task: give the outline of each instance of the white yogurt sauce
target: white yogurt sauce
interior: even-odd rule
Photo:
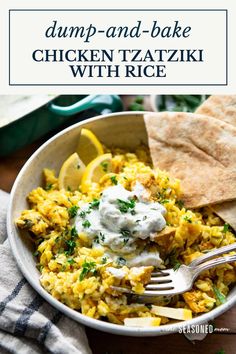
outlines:
[[[99,202],[99,206],[95,207],[90,203],[84,205],[79,211],[75,221],[75,225],[78,233],[85,232],[93,242],[95,246],[99,244],[122,256],[137,251],[137,240],[151,238],[153,234],[161,230],[167,225],[164,217],[166,210],[160,203],[147,201],[147,190],[138,182],[133,191],[126,190],[123,186],[119,185],[107,188],[103,193]],[[132,266],[151,265],[160,266],[161,260],[158,253],[149,253],[143,250],[136,258],[132,260]]]
[[[135,257],[129,260],[128,259],[126,264],[130,267],[151,266],[160,267],[162,266],[163,262],[159,255],[159,252],[149,252],[145,250],[139,254]]]

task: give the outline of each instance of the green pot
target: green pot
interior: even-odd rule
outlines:
[[[26,145],[31,143],[49,133],[63,128],[69,125],[97,114],[122,111],[123,107],[122,102],[118,95],[92,95],[88,96],[74,95],[64,95],[60,96],[50,95],[40,95],[36,96],[0,96],[0,156],[3,157]]]

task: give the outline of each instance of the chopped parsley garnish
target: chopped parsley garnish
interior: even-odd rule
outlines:
[[[125,246],[128,242],[130,238],[131,234],[130,230],[126,229],[123,229],[120,231],[122,236],[124,237],[123,242]]]
[[[165,196],[166,188],[164,188],[163,187],[162,192],[158,192],[157,194],[157,198],[160,200],[165,199],[166,195]]]
[[[164,204],[169,203],[169,199],[164,199],[159,202],[162,204]]]
[[[33,256],[37,257],[39,255],[39,251],[38,250],[34,252],[33,251]]]
[[[100,231],[99,236],[100,239],[103,243],[105,240],[105,235],[101,232]]]
[[[66,269],[66,264],[62,264],[64,265],[61,265],[61,270],[59,271],[64,272]]]
[[[89,202],[89,208],[92,209],[98,209],[100,202],[98,199],[94,199],[90,204]]]
[[[79,215],[81,218],[85,218],[86,214],[86,212],[85,211],[81,211],[79,214]]]
[[[122,266],[126,264],[126,260],[122,257],[118,257],[116,261],[118,265],[122,265]]]
[[[78,164],[77,167],[77,169],[80,169],[81,166]]]
[[[226,302],[226,298],[217,287],[213,285],[213,289],[215,294],[218,301],[222,304]]]
[[[67,237],[70,236],[70,239],[66,240],[65,242],[66,248],[65,253],[68,257],[68,255],[72,255],[74,252],[75,246],[76,248],[76,243],[74,239],[78,236],[77,230],[76,229],[74,225],[70,230],[71,231],[66,230],[61,236],[62,239],[67,236]],[[63,250],[62,251],[63,253]]]
[[[117,185],[118,184],[117,177],[116,176],[112,176],[110,177],[112,184]]]
[[[105,172],[109,171],[108,170],[108,162],[105,161],[101,163],[102,170]]]
[[[181,263],[177,261],[173,267],[173,270],[176,271],[180,268],[181,264]]]
[[[44,268],[44,266],[39,264],[37,264],[36,267],[41,273]]]
[[[67,248],[67,250],[65,252],[66,255],[72,255],[74,251],[74,249],[76,246],[76,242],[74,240],[70,239],[70,240],[65,241]]]
[[[88,220],[85,220],[82,224],[82,225],[84,228],[88,228],[92,225],[91,224]]]
[[[181,210],[184,206],[184,202],[181,200],[177,200],[176,203]]]
[[[92,261],[93,262],[90,262],[84,261],[82,265],[82,270],[80,274],[79,280],[82,281],[88,274],[95,275],[96,275],[97,271],[96,270],[96,263]]]
[[[102,264],[106,264],[107,262],[107,257],[103,256],[105,257],[102,257]]]
[[[68,213],[70,218],[74,218],[77,214],[77,212],[79,208],[79,207],[75,205],[69,208],[68,209]]]
[[[36,240],[36,244],[37,246],[41,244],[44,240],[43,238],[40,238]],[[59,236],[58,235],[58,237],[59,237]]]
[[[135,200],[133,199],[129,200],[131,201],[126,201],[119,199],[117,199],[117,201],[119,209],[122,213],[127,213],[131,208],[131,210],[135,208]]]
[[[181,265],[181,262],[178,260],[177,255],[176,249],[173,249],[168,255],[165,261],[165,264],[169,264],[175,271],[178,270]]]
[[[94,242],[98,244],[99,244],[99,236],[96,235],[94,238]]]
[[[189,223],[192,223],[192,219],[189,217],[191,216],[185,215],[183,219]]]
[[[131,235],[131,234],[130,230],[127,229],[123,229],[120,231],[123,237],[130,237]]]
[[[70,233],[71,237],[75,237],[78,236],[77,230],[76,230],[75,226],[73,226],[70,231]]]
[[[31,228],[34,224],[32,220],[28,219],[24,219],[24,227],[27,228]]]
[[[69,186],[67,186],[67,191],[70,191],[71,193],[71,187]]]
[[[75,262],[73,258],[69,258],[67,261],[70,265],[74,264]]]
[[[53,185],[52,183],[48,183],[47,185],[46,183],[45,190],[47,191],[51,190]]]
[[[225,223],[223,227],[223,233],[225,233],[229,231],[229,229],[230,225],[226,223]]]
[[[94,242],[99,244],[100,242],[104,242],[105,240],[105,235],[101,232],[100,231],[98,236],[97,234],[94,239]]]
[[[130,238],[124,238],[123,240],[124,246],[128,243],[129,239]]]

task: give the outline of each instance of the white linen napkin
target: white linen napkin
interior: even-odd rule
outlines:
[[[39,353],[68,354],[91,354],[91,353],[83,326],[65,316],[46,302],[32,288],[22,276],[13,257],[7,238],[6,227],[6,214],[9,195],[0,190],[0,290],[0,353],[29,354]]]

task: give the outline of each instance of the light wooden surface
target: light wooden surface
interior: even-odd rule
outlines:
[[[210,354],[214,354],[223,349],[226,354],[236,354],[236,306],[223,315],[213,321],[215,328],[221,330],[209,335],[202,341],[196,341],[193,343],[188,340],[181,334],[174,334],[166,336],[146,338],[136,338],[112,335],[104,333],[91,329],[87,328],[87,332],[90,345],[94,354],[151,354],[161,353],[186,354],[190,353],[195,354],[203,353]],[[43,139],[7,157],[0,159],[0,189],[10,192],[11,188],[18,173],[23,165],[32,154],[43,142]],[[225,327],[227,331],[222,330]]]

